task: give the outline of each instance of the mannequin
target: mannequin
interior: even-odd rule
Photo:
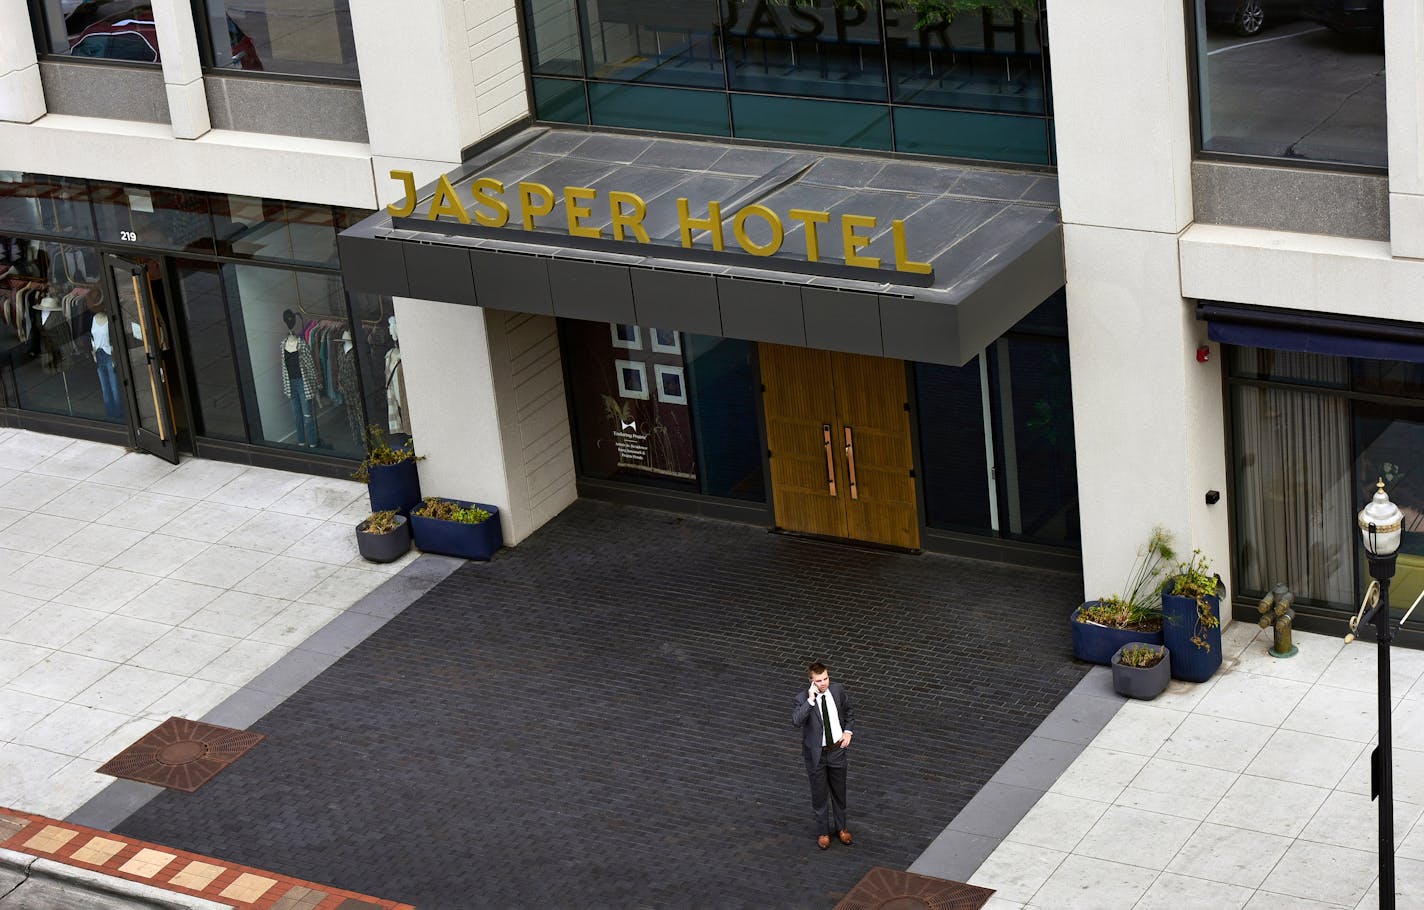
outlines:
[[[279,353],[284,393],[291,403],[297,445],[305,447],[317,447],[317,434],[314,413],[314,400],[318,386],[315,362],[311,351],[306,342],[296,332],[296,314],[289,309],[283,312],[283,319],[287,327],[287,333],[281,342]]]
[[[105,414],[110,419],[117,420],[123,416],[122,406],[114,363],[109,317],[102,312],[94,315],[91,330],[91,343],[99,377]]]
[[[69,323],[60,313],[62,307],[55,296],[45,296],[34,308],[37,314],[37,332],[40,338],[41,369],[47,373],[60,373],[66,369],[64,350],[73,339]]]
[[[336,386],[344,401],[350,429],[357,451],[365,452],[366,444],[363,416],[360,397],[359,376],[351,333],[348,329],[341,334],[341,349],[337,361]]]
[[[391,316],[388,320],[389,331],[393,346],[387,353],[385,359],[386,391],[388,414],[388,430],[392,433],[410,434],[410,427],[407,403],[395,316]]]

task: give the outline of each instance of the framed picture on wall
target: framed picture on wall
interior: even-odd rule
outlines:
[[[659,364],[654,366],[658,397],[661,402],[671,404],[688,405],[684,368]]]
[[[675,354],[682,354],[679,331],[671,330],[652,328],[650,332],[650,340],[651,350],[656,353]]]
[[[613,347],[630,350],[643,350],[641,335],[641,330],[639,326],[630,324],[615,324],[610,324],[611,342]]]
[[[619,359],[615,361],[615,369],[617,374],[619,394],[622,398],[645,400],[650,399],[646,364],[637,362]]]

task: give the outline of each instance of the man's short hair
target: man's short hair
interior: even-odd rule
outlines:
[[[808,678],[824,673],[828,673],[828,667],[823,663],[816,661],[808,665],[807,670]]]

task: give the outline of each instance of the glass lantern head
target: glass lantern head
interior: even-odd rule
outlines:
[[[1384,483],[1381,477],[1377,484],[1377,490],[1372,499],[1358,514],[1358,525],[1361,531],[1364,547],[1369,555],[1377,557],[1390,557],[1396,554],[1400,546],[1403,515],[1399,508],[1392,502],[1384,491]]]

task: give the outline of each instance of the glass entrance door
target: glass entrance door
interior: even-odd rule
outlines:
[[[110,255],[105,258],[115,292],[117,328],[112,337],[115,354],[123,359],[128,381],[126,395],[135,447],[176,464],[178,460],[173,400],[169,385],[171,379],[165,366],[165,355],[173,345],[170,326],[155,300],[153,282],[160,265],[155,259],[129,260]]]

